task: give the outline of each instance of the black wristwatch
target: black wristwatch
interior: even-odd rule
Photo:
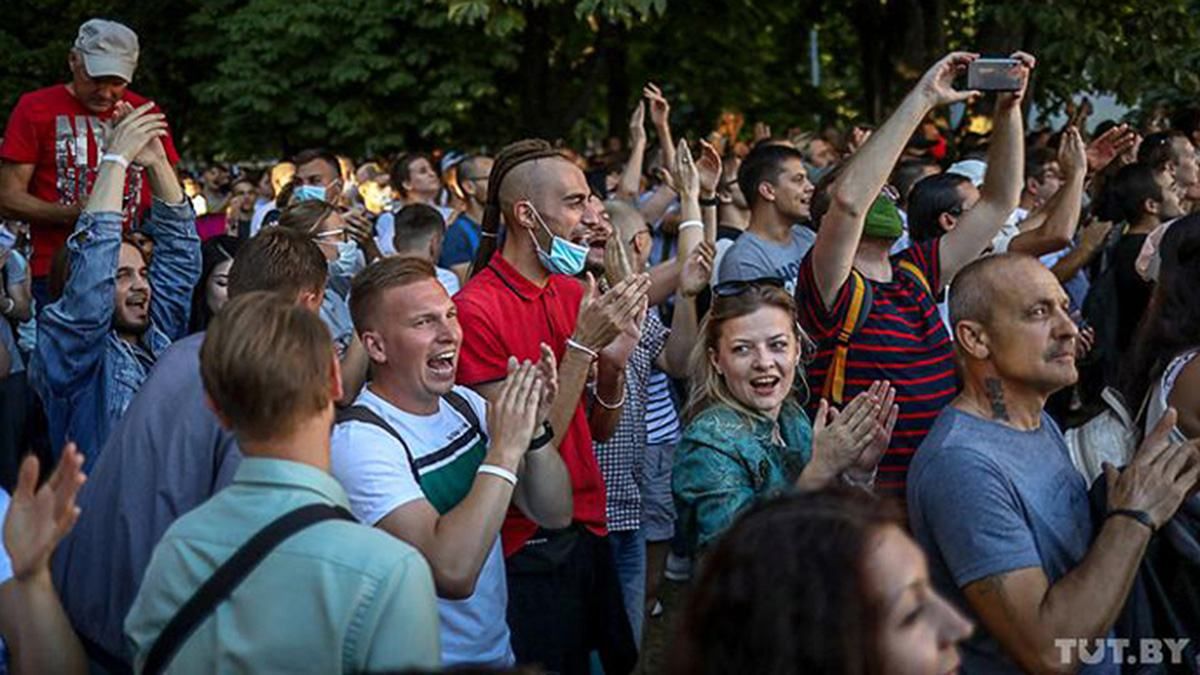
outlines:
[[[1118,516],[1123,516],[1131,518],[1150,529],[1153,535],[1157,529],[1150,515],[1144,511],[1132,509],[1112,509],[1107,513],[1107,517]]]
[[[532,439],[527,451],[532,452],[540,449],[546,446],[553,440],[554,432],[552,427],[548,421],[544,421],[542,427],[542,433]]]
[[[701,207],[715,207],[719,205],[719,198],[714,195],[712,198],[699,198],[698,202]]]

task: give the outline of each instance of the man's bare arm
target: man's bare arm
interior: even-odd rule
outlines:
[[[0,214],[8,218],[42,224],[54,224],[71,226],[77,221],[81,210],[78,204],[62,205],[40,199],[27,192],[34,173],[34,164],[20,164],[2,163],[0,167]]]

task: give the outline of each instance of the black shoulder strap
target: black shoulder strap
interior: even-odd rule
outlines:
[[[475,411],[468,401],[462,395],[452,389],[444,397],[449,405],[461,415],[467,422],[487,443],[487,439],[479,419]]]
[[[314,503],[291,511],[278,518],[259,531],[237,550],[188,600],[168,623],[150,649],[142,672],[148,675],[156,675],[165,669],[179,648],[216,607],[230,596],[233,591],[257,566],[264,558],[282,542],[297,532],[322,521],[336,519],[354,521],[353,516],[343,507],[322,503]]]
[[[380,416],[365,406],[353,405],[338,409],[335,415],[335,425],[350,421],[354,421],[372,425],[381,428],[398,441],[403,449],[414,479],[420,486],[420,475],[411,451],[406,442],[400,434]]]

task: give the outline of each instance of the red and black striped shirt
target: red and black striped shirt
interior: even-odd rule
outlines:
[[[893,281],[888,283],[870,281],[873,299],[869,315],[851,339],[846,363],[844,400],[848,401],[876,380],[889,380],[895,388],[900,411],[891,442],[878,470],[877,489],[883,494],[904,497],[907,470],[912,457],[940,412],[957,394],[958,380],[955,368],[953,344],[939,314],[935,298],[910,274],[901,272],[899,263],[907,259],[923,272],[932,289],[941,289],[939,239],[916,244],[892,257]],[[796,292],[801,324],[818,346],[816,355],[807,372],[812,392],[820,392],[834,356],[838,333],[849,310],[852,290],[849,279],[841,288],[831,309],[826,309],[814,280],[811,251],[801,265]]]

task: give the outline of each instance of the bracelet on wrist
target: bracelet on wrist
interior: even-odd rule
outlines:
[[[1158,530],[1152,518],[1147,512],[1134,509],[1113,509],[1108,511],[1106,518],[1110,518],[1114,516],[1122,516],[1130,518],[1147,527],[1153,535]]]
[[[599,394],[598,387],[594,385],[591,387],[593,397],[596,403],[605,409],[611,411],[620,410],[625,404],[627,397],[627,389],[622,385],[620,399],[615,403],[607,403]]]
[[[539,450],[547,446],[553,440],[554,434],[553,428],[548,421],[544,421],[542,425],[542,433],[532,439],[528,447],[527,453]]]
[[[115,153],[104,153],[100,159],[100,163],[107,162],[112,162],[120,165],[124,169],[128,169],[130,165],[130,161],[122,155]]]
[[[692,227],[698,227],[703,228],[704,224],[702,221],[693,219],[691,220],[687,220],[681,223],[678,227],[678,231],[681,232],[686,229]]]
[[[497,477],[509,483],[514,487],[516,486],[518,479],[516,474],[506,468],[497,465],[484,463],[479,466],[477,470],[477,474],[483,474]]]
[[[702,207],[715,207],[719,205],[719,199],[715,195],[707,198],[701,196],[698,200],[699,205]]]
[[[586,346],[572,338],[568,338],[565,345],[569,348],[574,349],[589,356],[592,361],[598,360],[599,356],[598,352]]]

